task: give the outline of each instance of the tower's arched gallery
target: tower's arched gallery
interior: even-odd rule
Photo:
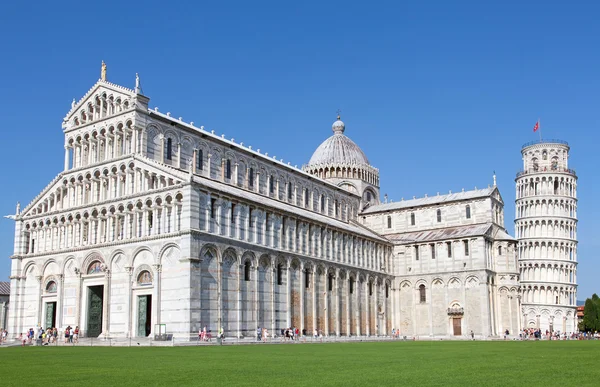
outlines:
[[[497,187],[391,202],[380,199],[379,172],[345,132],[345,124],[338,118],[333,125],[333,134],[319,146],[303,169],[295,168],[271,156],[148,107],[149,98],[141,94],[138,81],[134,90],[108,82],[103,70],[102,77],[64,117],[64,168],[28,206],[17,210],[8,331],[15,335],[35,326],[80,326],[82,336],[132,337],[153,335],[160,323],[176,337],[186,338],[205,325],[214,332],[222,326],[228,336],[253,336],[258,326],[274,331],[287,327],[321,331],[326,335],[382,335],[399,328],[401,334],[434,337],[462,336],[473,333],[486,337],[521,329],[522,316],[515,240],[504,229],[503,201]]]

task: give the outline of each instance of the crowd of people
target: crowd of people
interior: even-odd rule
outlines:
[[[557,331],[552,331],[546,330],[545,332],[538,328],[525,328],[519,335],[520,340],[581,340],[600,339],[600,333],[596,332],[596,333],[581,332],[577,333],[569,333]]]
[[[23,346],[35,343],[38,345],[45,345],[56,344],[59,340],[59,336],[64,337],[64,344],[74,344],[79,342],[79,327],[72,328],[70,325],[65,329],[62,335],[59,334],[59,330],[55,327],[51,327],[44,329],[41,326],[35,329],[31,328],[24,333],[20,334],[17,339],[21,344]]]

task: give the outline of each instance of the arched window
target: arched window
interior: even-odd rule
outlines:
[[[547,160],[547,151],[544,150],[542,154],[542,158],[543,160]]]
[[[498,246],[498,255],[502,255],[502,246]]]
[[[196,168],[199,170],[203,170],[203,153],[202,149],[198,149],[197,151],[196,158]]]
[[[307,189],[305,189],[304,194],[304,201],[305,207],[308,207],[309,203],[309,190]]]
[[[49,293],[56,293],[57,291],[57,285],[55,281],[51,281],[47,284],[46,289],[46,291]]]
[[[354,293],[354,282],[355,282],[353,278],[350,280],[349,287],[349,293],[352,294]]]
[[[252,167],[250,167],[248,173],[248,186],[251,188],[253,188],[254,184],[254,171]]]
[[[292,200],[293,190],[293,184],[290,182],[288,182],[288,200]]]
[[[169,138],[167,140],[166,158],[168,160],[172,160],[172,140],[173,139]]]
[[[325,197],[322,193],[321,198],[321,212],[325,212]]]
[[[441,222],[442,220],[441,208],[440,210],[439,208],[436,212],[437,216],[437,222]]]
[[[249,261],[246,261],[244,265],[244,280],[246,281],[250,281],[250,276],[251,266]]]
[[[328,290],[329,292],[333,291],[333,275],[329,275],[328,278]]]
[[[372,196],[370,191],[367,191],[366,194],[366,199],[369,203],[372,199]]]
[[[466,218],[469,219],[471,218],[471,210],[470,205],[467,205],[465,209],[466,213]]]
[[[87,273],[88,274],[93,274],[100,273],[103,271],[101,262],[96,260],[97,261],[93,261],[88,268]]]
[[[277,284],[279,285],[283,285],[283,266],[282,264],[278,264],[277,269]]]
[[[391,216],[387,216],[387,228],[390,229],[392,228],[392,220]]]
[[[389,298],[389,284],[386,284],[385,287],[385,297],[386,299]]]
[[[231,161],[232,160],[228,159],[226,161],[226,175],[225,173],[226,179],[231,179],[231,173],[232,175],[231,166]]]
[[[142,271],[141,271],[137,278],[137,284],[141,286],[153,285],[152,284],[152,276],[148,270],[144,270]]]
[[[421,284],[419,287],[420,304],[421,303],[425,303],[426,301],[426,289],[425,285]]]
[[[271,194],[274,193],[274,177],[272,174],[269,179],[269,191]]]

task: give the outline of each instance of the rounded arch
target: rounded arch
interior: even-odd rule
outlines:
[[[88,269],[90,265],[91,264],[95,261],[101,261],[99,262],[103,265],[107,265],[103,257],[100,252],[94,251],[93,251],[88,254],[84,260],[81,268],[80,269],[83,274],[87,274]]]
[[[153,252],[146,246],[141,246],[134,250],[130,257],[129,264],[129,266],[134,267],[135,267],[135,261],[138,256],[144,252],[147,252],[152,258],[152,263],[153,261],[154,263],[155,259]]]
[[[51,264],[55,264],[57,269],[56,272],[57,273],[49,273],[52,275],[56,274],[60,274],[60,270],[61,264],[60,266],[58,262],[55,258],[51,258],[44,262],[44,263],[41,269],[41,274],[42,272],[45,277],[48,274],[46,273],[47,269]]]
[[[208,264],[210,260],[216,259],[218,263],[220,260],[220,254],[218,249],[214,244],[208,243],[210,244],[206,244],[201,248],[200,253],[200,258]]]

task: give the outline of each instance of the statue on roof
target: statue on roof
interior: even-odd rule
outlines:
[[[102,61],[101,70],[101,80],[106,81],[107,66],[106,65],[104,61]]]

